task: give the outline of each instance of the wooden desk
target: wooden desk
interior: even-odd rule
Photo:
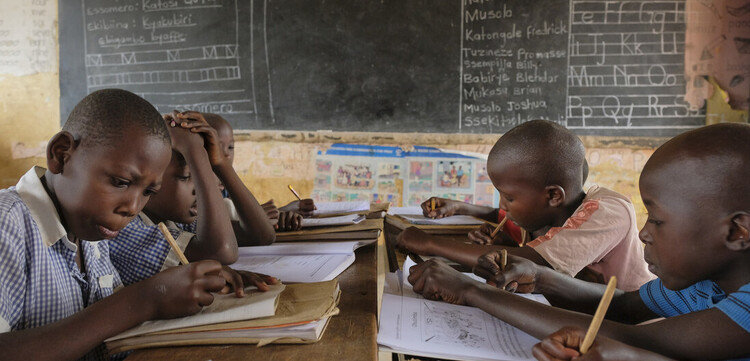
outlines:
[[[234,360],[329,360],[333,361],[346,360],[377,360],[378,356],[377,338],[378,284],[378,254],[383,242],[382,235],[379,242],[357,249],[355,262],[338,277],[342,293],[339,306],[340,314],[331,318],[330,323],[321,340],[317,343],[301,345],[270,345],[258,348],[254,345],[232,345],[173,347],[137,350],[127,358],[127,361],[152,360],[201,360],[227,361]]]

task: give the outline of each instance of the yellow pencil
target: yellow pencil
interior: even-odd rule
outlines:
[[[431,211],[435,211],[435,198],[431,198]]]
[[[298,200],[301,200],[301,198],[299,194],[295,191],[291,184],[290,185],[289,183],[288,188],[295,196]]]
[[[581,354],[585,354],[589,349],[593,342],[603,320],[616,288],[616,277],[612,276],[609,281],[607,287],[594,315],[592,321],[582,342],[579,350]]]
[[[503,219],[498,225],[492,233],[491,232],[490,238],[493,239],[494,239],[497,234],[502,228],[506,222],[508,218],[507,216],[503,218]]]
[[[189,262],[185,256],[167,228],[161,221],[158,225],[158,227],[174,251],[178,256],[181,262],[185,265],[189,264]]]

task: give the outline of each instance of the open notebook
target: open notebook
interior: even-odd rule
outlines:
[[[332,225],[305,228],[299,231],[283,232],[276,233],[276,242],[284,242],[295,241],[297,242],[310,241],[347,240],[375,240],[379,236],[383,226],[383,219],[365,219],[354,224],[333,226]]]
[[[310,343],[320,340],[331,317],[338,314],[338,304],[340,296],[340,289],[336,280],[319,283],[287,285],[278,296],[278,304],[275,315],[247,320],[240,319],[223,322],[216,320],[212,324],[151,332],[144,334],[132,335],[127,332],[104,341],[111,354],[129,350],[149,347],[191,345],[232,344],[304,343]]]
[[[387,275],[383,295],[378,337],[378,344],[383,348],[406,354],[454,360],[534,360],[530,349],[539,341],[531,336],[477,308],[424,299],[413,291],[407,280],[409,268],[415,264],[408,258],[403,267],[404,271]],[[527,297],[548,304],[542,295],[520,294],[521,297]],[[476,278],[473,274],[465,274],[469,277]]]

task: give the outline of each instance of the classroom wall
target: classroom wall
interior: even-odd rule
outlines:
[[[12,29],[25,29],[32,23],[39,31],[21,35],[28,43],[20,47],[32,54],[32,61],[27,64],[20,61],[10,73],[7,66],[0,68],[0,88],[0,184],[2,188],[14,185],[19,177],[32,165],[44,165],[45,142],[59,130],[60,119],[59,102],[60,93],[57,54],[58,49],[57,28],[57,0],[36,0],[29,5],[10,5],[11,0],[1,0],[4,11],[0,15],[0,52],[9,49],[8,39],[14,35]],[[481,153],[487,153],[499,135],[411,134],[249,131],[237,133],[235,167],[241,178],[261,202],[273,198],[277,204],[283,204],[294,199],[285,186],[292,183],[302,195],[309,195],[313,187],[314,170],[313,163],[316,152],[325,149],[335,142],[402,146],[421,145]],[[636,205],[640,226],[645,220],[645,214],[637,190],[637,179],[644,164],[655,148],[665,140],[661,138],[630,138],[582,137],[587,147],[587,156],[590,166],[589,184],[598,184],[618,191],[631,197]]]

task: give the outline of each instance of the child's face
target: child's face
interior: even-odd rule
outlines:
[[[723,227],[718,216],[711,212],[712,207],[707,199],[700,196],[702,187],[712,187],[700,184],[709,181],[711,177],[694,177],[701,173],[698,167],[693,166],[695,162],[686,162],[675,162],[658,167],[644,170],[640,179],[640,193],[648,213],[648,218],[639,235],[645,245],[644,256],[650,271],[660,277],[667,288],[677,290],[685,288],[699,281],[711,278],[719,274],[724,263],[716,257],[721,257],[722,241],[720,231]]]
[[[234,155],[234,143],[233,132],[230,126],[222,126],[217,129],[218,136],[221,143],[224,155],[229,159],[231,165],[233,163]]]
[[[114,238],[143,208],[153,193],[158,190],[171,153],[170,145],[160,138],[145,135],[141,130],[126,129],[122,137],[116,138],[115,143],[107,146],[90,146],[86,148],[77,147],[64,164],[62,172],[54,175],[54,189],[67,230],[80,239],[93,241]]]
[[[538,187],[536,182],[530,181],[524,174],[522,165],[507,161],[495,161],[488,165],[489,176],[493,184],[500,194],[500,208],[506,211],[508,218],[521,227],[531,232],[545,227],[551,223],[551,218],[547,215],[548,205],[547,197],[543,187]]]
[[[148,215],[156,221],[161,221],[170,220],[175,222],[188,224],[193,222],[197,216],[197,199],[193,182],[191,176],[189,167],[180,163],[179,156],[176,152],[164,174],[161,190],[150,199],[145,208]]]

